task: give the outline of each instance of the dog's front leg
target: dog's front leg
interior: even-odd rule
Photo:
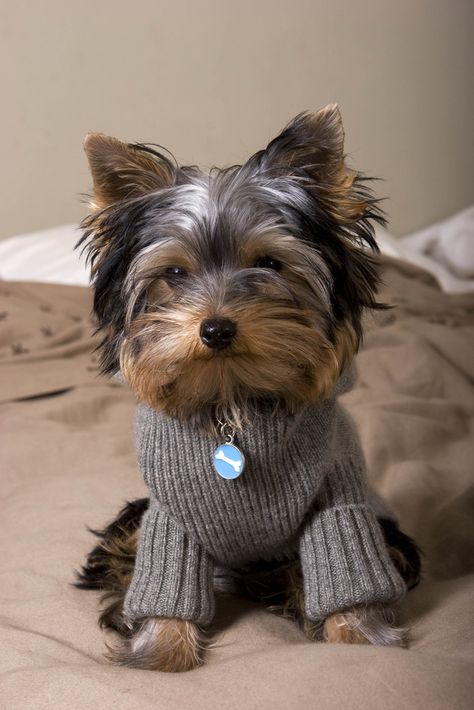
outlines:
[[[151,498],[149,509],[143,518],[133,577],[124,604],[124,615],[135,631],[124,648],[111,652],[111,660],[127,666],[166,671],[179,671],[190,670],[201,663],[204,648],[202,627],[211,621],[214,611],[213,580],[213,560],[194,538]]]
[[[201,665],[205,648],[203,630],[192,621],[178,618],[154,617],[148,617],[141,620],[135,632],[125,645],[119,648],[110,649],[108,658],[115,664],[148,670],[157,670],[165,672],[178,672],[187,671]]]
[[[390,606],[378,605],[367,605],[365,606],[357,606],[331,615],[325,619],[323,629],[323,640],[333,643],[368,644],[386,646],[403,646],[406,642],[406,630],[395,623],[395,612]]]
[[[337,505],[338,501],[334,495],[330,506],[316,511],[306,524],[300,540],[300,554],[304,588],[305,618],[317,629],[323,623],[323,638],[329,642],[370,643],[378,645],[401,645],[403,632],[396,628],[391,610],[394,603],[402,597],[405,591],[405,585],[390,559],[380,527],[371,508],[362,502]]]

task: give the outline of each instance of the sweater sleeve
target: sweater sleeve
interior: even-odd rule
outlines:
[[[206,551],[165,511],[161,509],[155,498],[151,497],[149,509],[143,518],[133,577],[124,604],[124,614],[133,621],[148,616],[176,617],[191,620],[204,626],[211,621],[214,611],[213,580],[213,561]]]
[[[372,506],[367,498],[368,492],[365,476],[365,468],[359,456],[334,465],[325,477],[318,495],[317,504],[305,524],[300,539],[300,552],[304,583],[307,618],[318,621],[337,611],[357,605],[395,602],[405,594],[405,585],[390,559],[383,536]]]

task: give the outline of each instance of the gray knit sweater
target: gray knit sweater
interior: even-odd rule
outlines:
[[[353,423],[337,401],[337,395],[347,384],[346,376],[331,399],[304,408],[292,417],[269,408],[260,412],[251,426],[237,435],[235,442],[245,454],[246,466],[242,476],[228,481],[217,475],[212,463],[213,451],[222,441],[199,432],[187,424],[142,405],[138,407],[136,427],[137,448],[141,470],[150,492],[150,508],[144,516],[134,574],[125,602],[124,613],[131,619],[153,616],[181,617],[206,625],[213,617],[213,577],[216,566],[234,569],[260,559],[277,559],[290,554],[299,554],[303,572],[307,617],[317,621],[336,611],[358,604],[395,601],[404,594],[405,586],[390,560],[376,516],[377,498],[368,486],[363,455]]]

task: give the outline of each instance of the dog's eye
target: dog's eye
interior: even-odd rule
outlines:
[[[166,277],[172,279],[176,279],[183,278],[187,276],[187,271],[183,267],[177,266],[171,266],[166,269],[165,273]]]
[[[269,256],[263,256],[258,259],[255,264],[255,267],[262,268],[271,269],[277,271],[281,270],[282,265],[280,261]]]

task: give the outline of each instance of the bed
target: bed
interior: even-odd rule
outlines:
[[[97,527],[112,517],[126,500],[144,495],[133,452],[133,397],[124,385],[99,378],[90,313],[91,293],[82,283],[84,269],[64,283],[49,283],[23,270],[22,282],[3,259],[0,284],[1,512],[1,564],[0,707],[10,710],[72,709],[93,708],[182,710],[186,708],[364,708],[463,709],[471,707],[474,690],[474,562],[473,391],[474,293],[445,293],[434,275],[407,261],[384,256],[384,298],[397,307],[368,319],[365,344],[358,356],[359,382],[343,401],[358,423],[373,482],[397,513],[406,532],[415,537],[425,552],[425,577],[420,586],[408,594],[401,611],[403,621],[412,625],[409,649],[311,644],[289,620],[273,615],[247,600],[221,597],[212,631],[213,643],[204,666],[187,674],[171,675],[113,667],[104,662],[105,641],[113,645],[115,638],[97,628],[98,594],[73,588],[74,570],[80,566],[93,541],[86,526]]]

